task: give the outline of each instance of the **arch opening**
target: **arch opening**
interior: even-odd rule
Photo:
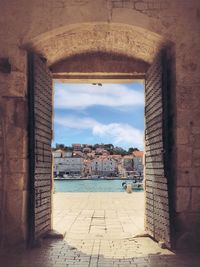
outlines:
[[[74,24],[58,28],[40,35],[34,38],[30,41],[23,44],[23,47],[29,50],[34,51],[47,59],[48,66],[53,65],[63,60],[63,59],[75,56],[79,54],[92,53],[99,52],[113,54],[134,58],[146,62],[147,64],[152,62],[159,50],[171,41],[155,33],[143,28],[126,24],[112,23],[83,23],[81,24]]]
[[[70,79],[76,82],[82,80],[89,82],[106,82],[104,81],[113,82],[129,82],[135,80],[144,80],[149,69],[154,65],[154,73],[149,78],[158,93],[159,101],[148,95],[154,95],[154,87],[150,92],[146,92],[146,101],[154,100],[156,106],[158,103],[158,110],[149,102],[150,109],[154,110],[159,114],[163,114],[163,108],[165,105],[163,98],[163,88],[165,87],[163,83],[163,67],[165,63],[160,52],[163,47],[167,46],[168,42],[164,42],[162,38],[153,34],[152,35],[144,30],[138,29],[126,25],[120,26],[100,24],[102,25],[86,25],[74,28],[64,32],[48,37],[38,39],[29,44],[29,49],[47,59],[47,64],[53,74],[54,79],[58,79],[69,82]],[[149,204],[149,209],[154,208],[155,203],[162,197],[160,191],[155,202],[150,199],[156,195],[154,191],[158,190],[152,186],[153,181],[154,171],[160,163],[157,162],[158,156],[151,155],[151,148],[148,153],[150,168],[152,172],[147,185],[150,191],[153,190],[153,193],[148,192],[146,199]],[[146,214],[146,220],[149,225],[148,232],[158,241],[162,238],[162,234],[158,232],[160,228],[160,223],[155,221],[159,218],[153,218],[153,224],[148,210]],[[159,142],[163,143],[163,129],[164,125],[162,124],[159,132],[154,131],[153,136],[147,137],[146,143],[153,142],[148,139],[153,140],[158,137]],[[169,221],[168,198],[168,189],[165,185],[165,198],[167,198],[167,207],[163,208],[163,219]],[[165,230],[164,238],[168,247],[171,246],[169,223],[167,222],[168,226]],[[159,153],[157,149],[153,152],[160,154],[161,168],[164,168],[161,148],[159,145]],[[150,114],[145,115],[146,118],[154,116],[150,110]],[[161,182],[161,186],[168,184],[166,180],[165,182]],[[165,119],[161,115],[158,120]],[[158,174],[154,174],[160,176],[162,171]],[[158,63],[154,61],[158,59]],[[159,183],[154,186],[159,186]],[[35,195],[36,200],[38,195]]]

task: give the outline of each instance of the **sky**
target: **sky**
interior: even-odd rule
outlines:
[[[102,84],[102,86],[87,84],[83,84],[63,83],[55,80],[54,85],[54,138],[52,146],[56,144],[65,144],[67,147],[74,143],[87,144],[106,144],[111,143],[115,146],[121,147],[127,149],[130,147],[136,147],[142,150],[144,145],[143,141],[144,131],[144,86],[142,83],[124,84]]]

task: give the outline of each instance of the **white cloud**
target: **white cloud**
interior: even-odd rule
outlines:
[[[55,123],[59,124],[60,125],[64,126],[68,128],[77,129],[91,129],[96,125],[99,123],[97,121],[93,119],[88,117],[82,118],[74,116],[66,116],[64,117],[60,116],[56,116],[55,119]]]
[[[128,124],[119,123],[115,123],[103,124],[89,117],[86,117],[82,118],[73,116],[59,117],[57,116],[55,119],[55,123],[67,127],[65,128],[77,129],[81,130],[82,129],[87,129],[91,130],[91,131],[94,136],[105,137],[110,137],[114,145],[123,145],[136,146],[140,148],[143,148],[143,131],[140,130],[135,128]]]
[[[55,108],[66,109],[84,109],[91,106],[98,105],[120,108],[137,105],[144,105],[144,94],[142,90],[135,90],[127,88],[125,85],[115,84],[104,84],[101,86],[96,86],[88,84],[68,84],[56,83],[55,86],[55,101],[54,99]]]

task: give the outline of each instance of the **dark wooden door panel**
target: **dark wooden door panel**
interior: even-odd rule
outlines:
[[[164,241],[167,246],[171,248],[171,243],[170,228],[168,186],[167,167],[167,151],[168,149],[167,144],[168,132],[166,120],[168,115],[167,104],[167,91],[166,81],[167,75],[165,66],[167,63],[165,51],[161,51],[152,64],[146,73],[145,92],[145,169],[146,191],[146,206],[145,210],[146,216],[146,230],[152,237],[158,241]]]
[[[29,66],[29,159],[30,189],[29,233],[30,237],[30,242],[33,243],[51,229],[51,197],[52,175],[52,155],[51,151],[52,129],[52,79],[51,74],[46,65],[45,60],[34,54],[29,54],[28,60]]]

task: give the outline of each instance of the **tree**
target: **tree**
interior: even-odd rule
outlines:
[[[111,156],[112,155],[114,154],[113,150],[111,150],[107,149],[107,150]]]
[[[108,150],[113,150],[114,148],[113,144],[106,144],[105,143],[104,148]]]
[[[115,147],[113,150],[113,154],[122,155],[122,156],[127,155],[127,151],[120,147]]]
[[[139,149],[137,148],[132,148],[132,147],[128,149],[128,154],[131,154],[135,151],[139,151]]]
[[[95,148],[93,149],[99,148],[99,144],[94,144],[93,148]]]
[[[60,149],[64,150],[65,146],[64,144],[56,144],[56,149]]]

